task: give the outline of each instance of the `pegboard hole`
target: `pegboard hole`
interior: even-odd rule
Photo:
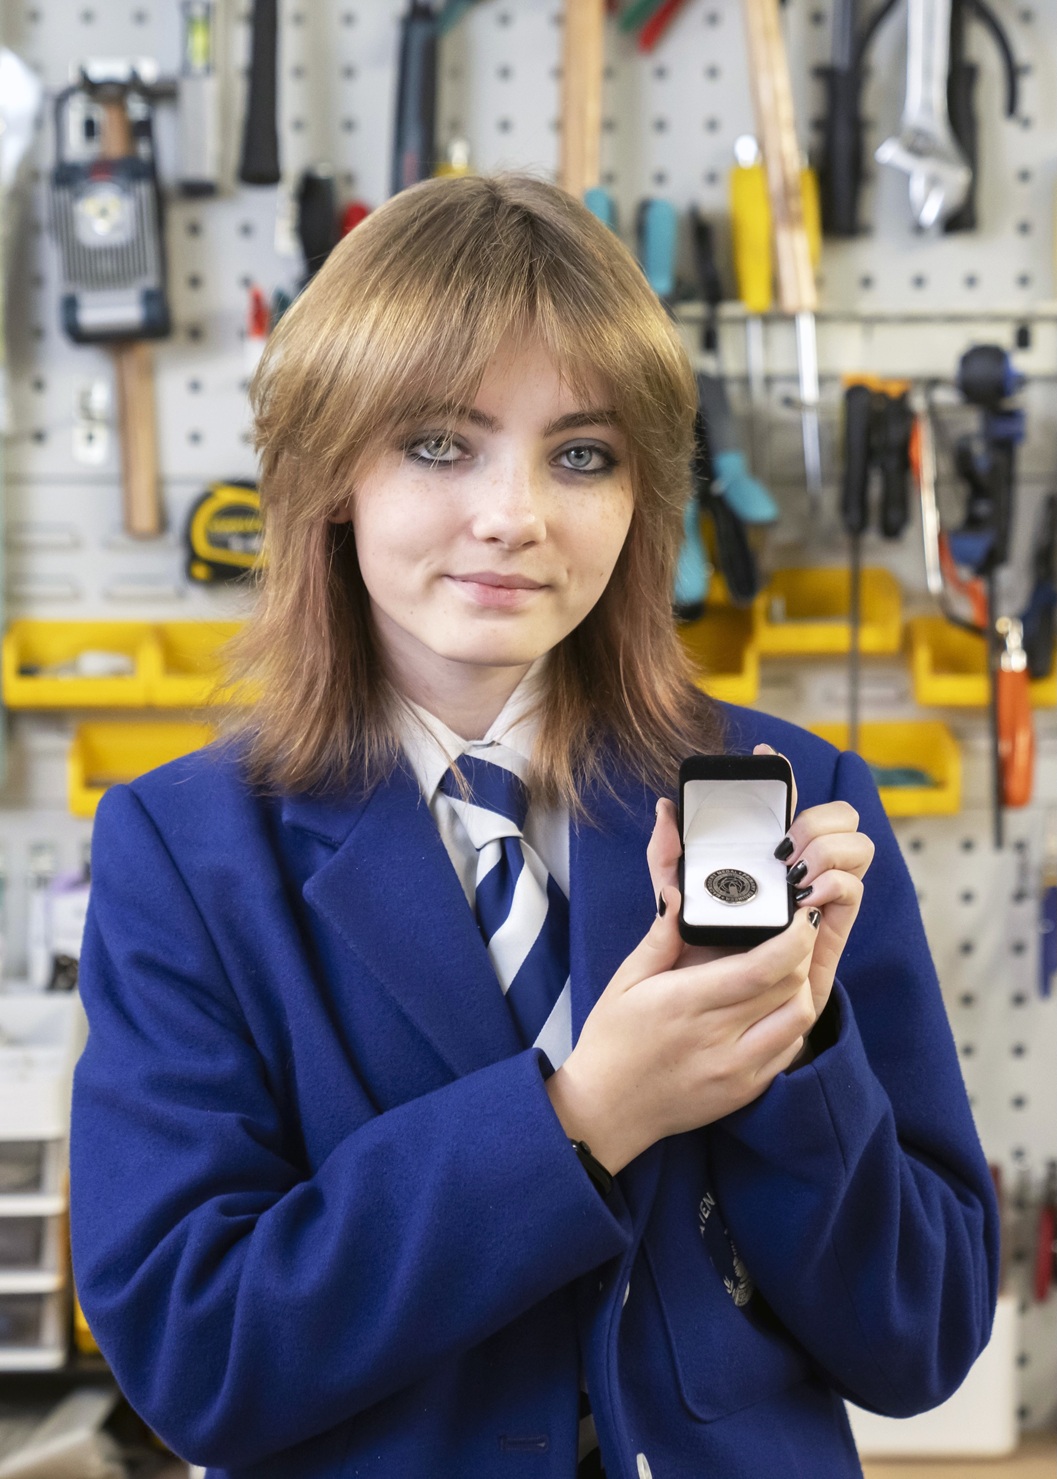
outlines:
[[[203,440],[203,436],[201,432],[197,430],[193,430],[188,433],[187,440],[193,444],[200,444]]]
[[[199,393],[202,389],[202,382],[197,379],[191,379],[187,385],[189,392],[194,393]]]
[[[663,186],[668,183],[669,178],[667,172],[661,170],[653,172],[652,183],[658,186]]]
[[[43,378],[38,376],[33,378],[32,385],[32,389],[39,393],[43,393],[47,387],[47,383]]]
[[[859,284],[860,288],[867,291],[873,288],[875,284],[874,278],[869,275],[860,276]],[[918,847],[920,847],[920,841],[918,841]]]
[[[961,840],[960,846],[963,852],[972,852],[975,848],[975,840],[971,837],[966,837]]]
[[[186,222],[185,227],[186,233],[190,236],[197,236],[201,234],[201,224],[199,220],[195,219]]]
[[[32,439],[38,443],[46,442],[48,434],[45,429],[37,428],[32,433]]]
[[[1024,1095],[1014,1095],[1010,1101],[1011,1107],[1016,1110],[1022,1110],[1028,1106],[1028,1098]]]
[[[87,9],[80,12],[78,18],[81,23],[85,25],[93,24],[96,18],[96,14],[93,10]]]
[[[1012,994],[1010,998],[1011,1005],[1018,1008],[1026,1005],[1028,1000],[1026,993],[1018,992]]]
[[[239,226],[239,234],[245,237],[249,237],[253,235],[255,231],[255,224],[251,221],[242,221]]]
[[[669,72],[667,66],[661,64],[654,67],[653,72],[654,79],[662,80],[667,79]]]
[[[706,67],[704,74],[707,80],[714,81],[719,80],[722,74],[720,67],[713,64]]]
[[[970,1043],[965,1043],[959,1050],[962,1057],[970,1057],[974,1054],[975,1050],[974,1044]]]
[[[1017,176],[1018,182],[1025,184],[1030,183],[1032,179],[1032,171],[1026,167],[1018,171]]]
[[[959,1004],[964,1007],[970,1007],[974,1006],[976,1002],[976,998],[974,994],[970,992],[965,992],[959,998]]]
[[[1011,1055],[1014,1057],[1023,1057],[1027,1052],[1027,1045],[1023,1043],[1014,1043],[1011,1048]]]
[[[964,890],[960,895],[960,901],[964,904],[972,904],[976,898],[975,892],[971,890]]]
[[[959,945],[959,953],[966,957],[975,951],[975,942],[971,940],[962,940]]]
[[[1011,947],[1012,953],[1016,955],[1021,955],[1025,953],[1027,949],[1027,943],[1023,940],[1015,940]]]
[[[1017,223],[1017,233],[1024,236],[1031,234],[1033,228],[1030,220],[1022,220]]]
[[[973,289],[978,286],[979,278],[974,274],[967,274],[963,280],[964,286],[968,289]]]

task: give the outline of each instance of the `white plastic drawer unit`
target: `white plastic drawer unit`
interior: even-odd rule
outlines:
[[[68,1136],[73,1069],[87,1037],[87,1022],[79,996],[75,993],[59,995],[33,992],[0,993],[0,1142],[25,1144],[30,1141],[64,1139]]]
[[[53,1197],[62,1195],[68,1160],[68,1143],[66,1138],[32,1140],[0,1140],[0,1200],[10,1196],[46,1196]]]
[[[61,1272],[66,1265],[65,1203],[62,1197],[0,1197],[0,1292],[4,1291],[6,1275],[31,1271],[54,1274]]]
[[[68,1343],[69,1285],[61,1275],[27,1273],[21,1276],[7,1274],[0,1295],[0,1371],[37,1370],[62,1366],[67,1359]]]

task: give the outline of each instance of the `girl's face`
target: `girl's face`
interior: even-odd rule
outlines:
[[[555,365],[539,346],[504,347],[487,371],[474,407],[464,409],[451,426],[411,424],[360,481],[343,519],[352,519],[359,565],[369,596],[379,641],[396,685],[413,700],[449,683],[461,686],[499,668],[513,669],[511,689],[531,662],[557,645],[595,605],[609,580],[631,523],[633,498],[622,431],[607,419],[606,398],[599,388],[585,405],[560,381]]]

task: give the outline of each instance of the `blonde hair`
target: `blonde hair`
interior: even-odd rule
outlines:
[[[396,727],[400,701],[387,679],[374,633],[351,524],[329,522],[348,503],[360,473],[409,420],[432,421],[452,408],[473,404],[488,365],[506,336],[535,335],[574,390],[584,392],[590,376],[603,383],[625,435],[634,506],[629,533],[605,592],[581,624],[555,648],[549,661],[533,773],[532,794],[583,815],[582,791],[606,782],[604,752],[655,790],[670,786],[683,754],[721,745],[720,711],[697,690],[671,615],[671,595],[690,477],[697,390],[692,365],[675,329],[633,258],[617,237],[568,193],[528,174],[432,179],[398,193],[344,238],[273,330],[250,386],[266,553],[253,616],[227,650],[242,707],[232,707],[223,720],[224,737],[241,740],[247,773],[257,785],[283,792],[376,786],[390,774],[400,755]]]

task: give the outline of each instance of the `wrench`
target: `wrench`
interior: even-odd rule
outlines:
[[[910,202],[913,216],[923,231],[940,226],[961,208],[967,198],[972,179],[970,167],[951,130],[947,106],[947,93],[952,0],[908,0],[908,39],[906,97],[899,132],[882,143],[874,155],[880,164],[888,164],[908,172]]]

